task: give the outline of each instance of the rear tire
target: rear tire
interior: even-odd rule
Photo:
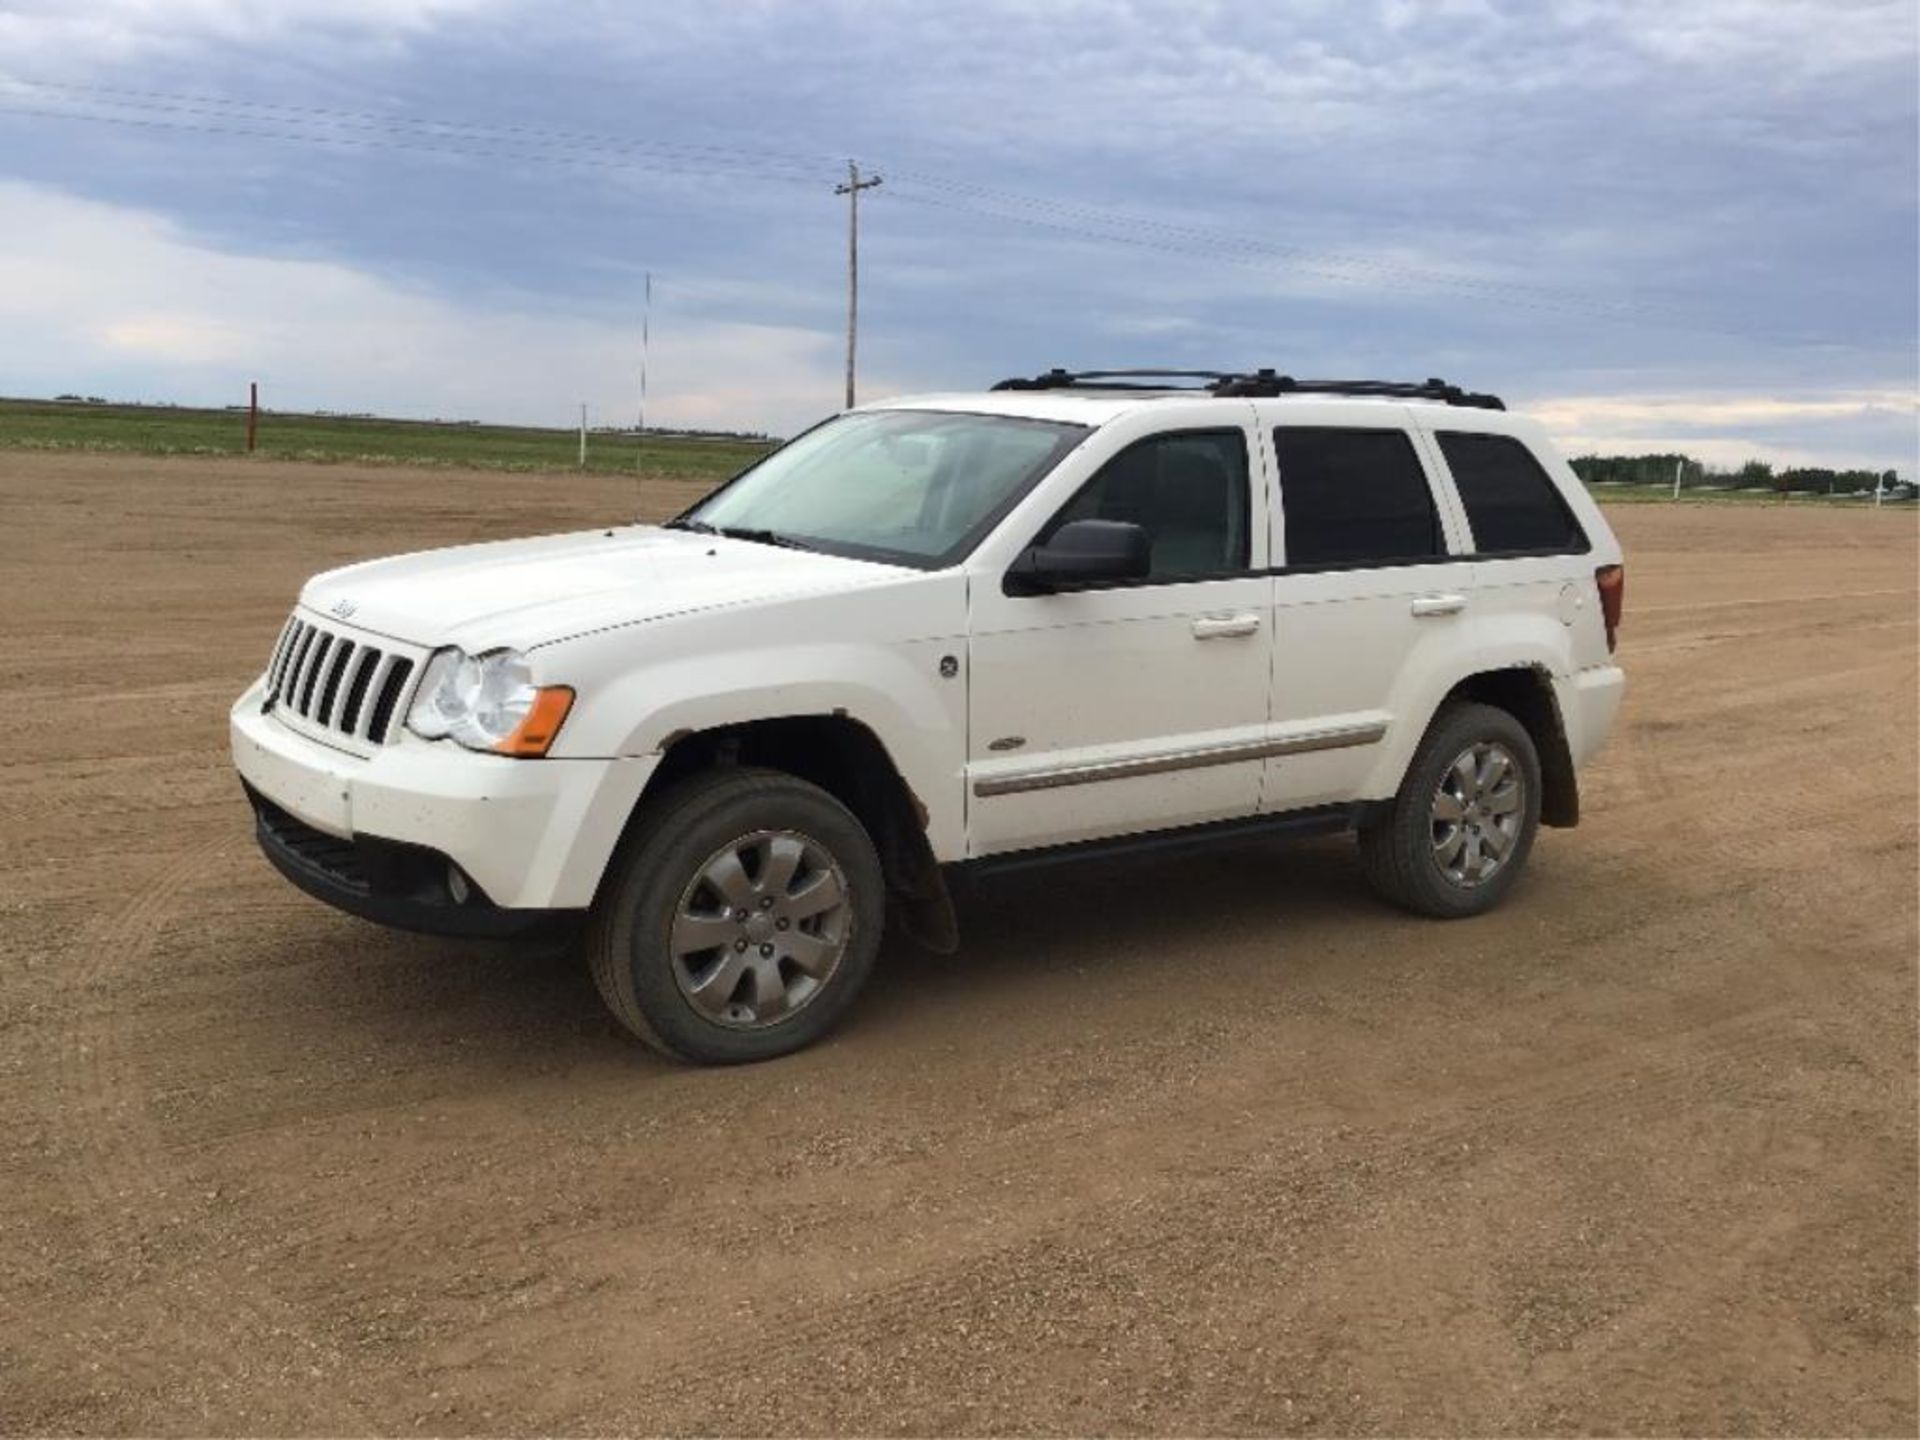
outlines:
[[[1541,771],[1537,752],[1528,730],[1509,712],[1483,703],[1457,703],[1444,708],[1429,728],[1385,817],[1359,831],[1359,848],[1367,879],[1378,894],[1401,908],[1434,918],[1460,918],[1480,914],[1499,903],[1519,877],[1537,833],[1541,799]]]
[[[844,1016],[873,970],[885,913],[882,871],[871,839],[856,817],[826,791],[778,771],[735,767],[692,777],[647,805],[595,903],[584,940],[595,984],[612,1014],[642,1042],[674,1058],[697,1063],[746,1063],[788,1054],[821,1038]]]

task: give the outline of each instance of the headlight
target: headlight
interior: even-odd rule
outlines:
[[[437,651],[430,660],[407,719],[408,728],[425,739],[450,738],[468,748],[524,757],[544,756],[569,711],[575,693],[566,686],[534,687],[526,658],[510,649],[470,657],[456,647]]]

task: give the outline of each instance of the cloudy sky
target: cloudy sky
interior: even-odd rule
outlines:
[[[654,273],[649,419],[661,424],[794,429],[839,403],[846,204],[831,193],[849,156],[886,179],[863,203],[862,395],[966,387],[1055,364],[1273,365],[1296,374],[1455,378],[1541,413],[1571,450],[1681,448],[1725,464],[1749,458],[1913,469],[1916,434],[1916,7],[1913,0],[1318,0],[893,4],[756,0],[653,6],[622,0],[0,0],[0,393],[231,402],[257,376],[270,405],[564,424],[584,400],[598,423],[631,421],[637,401],[644,273]]]

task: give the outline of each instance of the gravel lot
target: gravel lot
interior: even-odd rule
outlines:
[[[1437,926],[1378,907],[1340,841],[1001,882],[963,903],[960,956],[892,950],[854,1022],[820,1050],[749,1071],[672,1069],[617,1035],[581,970],[559,959],[383,933],[302,898],[259,859],[225,755],[225,707],[258,668],[303,576],[352,557],[664,512],[687,492],[665,482],[0,452],[0,665],[10,698],[0,847],[0,1428],[15,1432],[1538,1432],[1915,1434],[1916,1424],[1916,528],[1913,516],[1809,509],[1629,506],[1612,512],[1629,552],[1626,719],[1586,780],[1586,824],[1546,835],[1510,904],[1483,921]]]

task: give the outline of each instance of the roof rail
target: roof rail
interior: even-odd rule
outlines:
[[[1457,407],[1505,410],[1504,402],[1495,395],[1466,391],[1437,377],[1421,382],[1366,380],[1299,380],[1269,368],[1248,372],[1190,370],[1132,369],[1071,372],[1057,367],[1031,378],[1013,377],[993,385],[994,391],[1045,391],[1081,388],[1108,390],[1187,390],[1224,398],[1267,398],[1291,395],[1323,395],[1431,400]],[[1197,384],[1148,383],[1156,380],[1201,382]]]
[[[1504,401],[1492,394],[1469,392],[1436,376],[1419,383],[1370,380],[1299,380],[1263,368],[1251,374],[1228,377],[1212,387],[1215,395],[1259,398],[1296,394],[1309,395],[1319,394],[1361,397],[1426,399],[1460,407],[1505,410]]]
[[[1239,378],[1234,372],[1150,368],[1068,372],[1065,368],[1055,367],[1033,378],[1015,377],[1000,381],[990,388],[994,391],[1040,391],[1071,388],[1078,386],[1102,389],[1147,390],[1183,389],[1204,390],[1220,383]],[[1174,386],[1140,383],[1151,379],[1204,381],[1203,385]]]

